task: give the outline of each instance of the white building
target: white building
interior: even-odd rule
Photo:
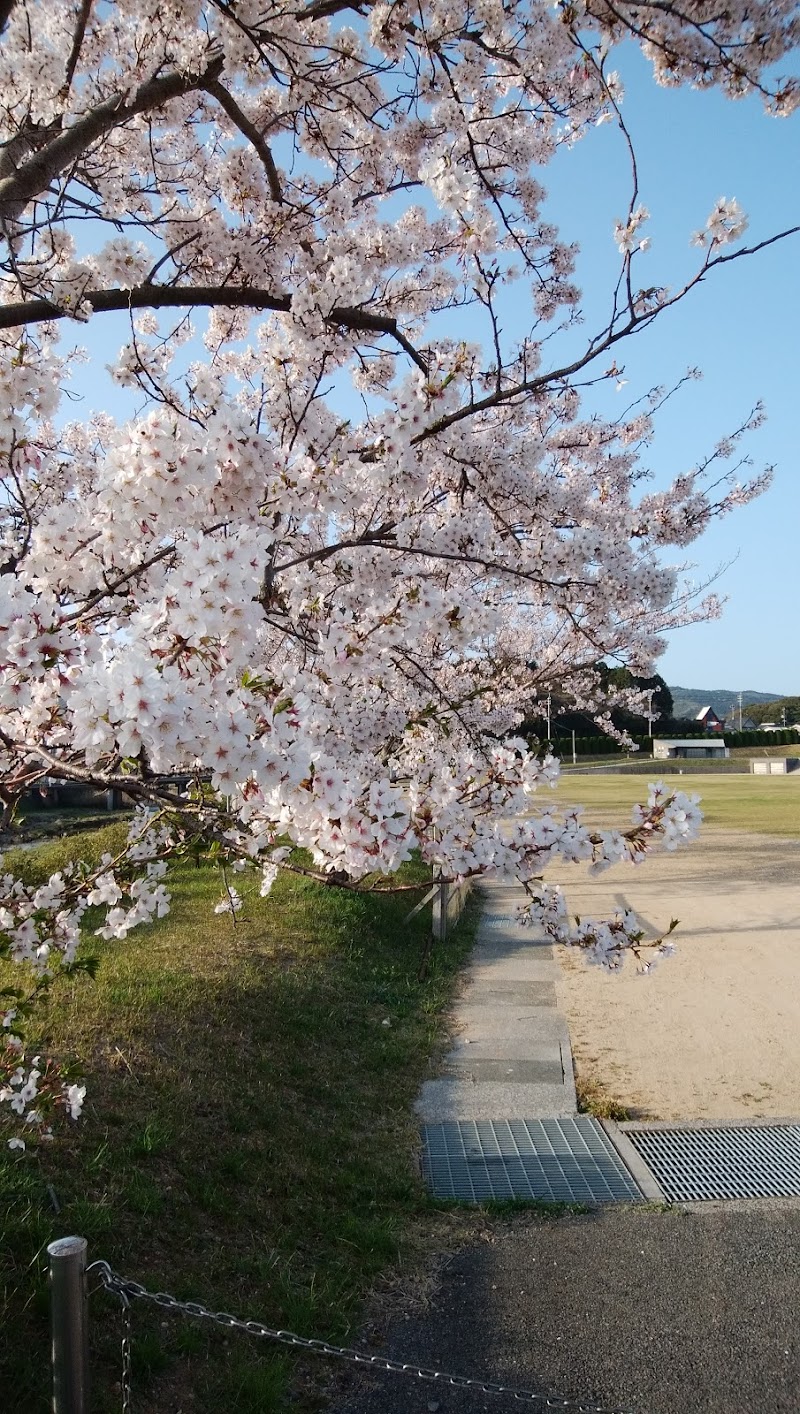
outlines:
[[[731,752],[721,737],[701,739],[653,739],[653,757],[657,760],[680,759],[727,759]]]
[[[780,775],[790,773],[800,768],[800,759],[795,757],[777,758],[761,758],[751,759],[750,765],[751,773],[762,775]]]

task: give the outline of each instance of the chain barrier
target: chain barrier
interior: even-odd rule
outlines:
[[[132,1314],[130,1301],[126,1292],[121,1289],[117,1291],[121,1304],[122,1341],[121,1345],[122,1359],[121,1389],[122,1393],[122,1414],[130,1414],[131,1406],[131,1393],[132,1389],[131,1370]]]
[[[166,1293],[150,1291],[140,1284],[117,1274],[105,1260],[97,1260],[87,1270],[87,1274],[96,1273],[103,1287],[120,1299],[122,1306],[122,1414],[131,1414],[131,1301],[139,1299],[148,1301],[161,1308],[195,1319],[204,1319],[218,1325],[320,1355],[339,1358],[378,1370],[405,1375],[459,1389],[471,1390],[482,1394],[503,1396],[521,1402],[535,1403],[548,1410],[566,1410],[576,1414],[631,1414],[624,1410],[444,1372],[344,1347],[337,1347],[323,1340],[302,1337],[293,1332],[271,1328],[257,1321],[242,1319],[225,1312],[215,1312],[197,1302],[180,1300]]]

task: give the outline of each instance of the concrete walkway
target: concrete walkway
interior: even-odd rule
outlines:
[[[529,1389],[572,1395],[581,1405],[646,1414],[796,1414],[800,1404],[800,1338],[797,1319],[800,1300],[800,1200],[695,1205],[690,1211],[619,1208],[553,1220],[527,1216],[496,1220],[458,1253],[443,1253],[432,1267],[430,1282],[401,1285],[371,1327],[372,1347],[404,1362]],[[543,1407],[389,1373],[342,1371],[349,1384],[332,1403],[338,1414],[506,1414],[527,1409],[541,1414]]]
[[[455,1120],[502,1120],[559,1118],[577,1113],[569,1032],[557,1002],[558,965],[551,945],[530,929],[516,923],[516,909],[526,898],[521,887],[504,884],[483,884],[480,889],[483,910],[465,989],[454,1010],[454,1044],[445,1059],[442,1077],[425,1082],[415,1108],[423,1123],[432,1124]]]

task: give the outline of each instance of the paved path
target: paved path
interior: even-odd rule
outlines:
[[[443,1075],[424,1084],[416,1108],[423,1123],[437,1123],[459,1119],[505,1120],[563,1117],[577,1112],[568,1026],[557,1006],[557,989],[561,971],[549,943],[516,922],[516,908],[525,900],[522,887],[487,883],[481,887],[483,910],[465,989],[455,1006],[453,1047],[445,1058]]]
[[[697,1205],[687,1212],[624,1208],[553,1220],[522,1217],[489,1223],[483,1240],[443,1259],[423,1302],[398,1292],[394,1305],[364,1333],[371,1349],[426,1366],[538,1390],[543,1388],[638,1414],[796,1414],[800,1406],[800,1201],[790,1200]],[[398,1375],[350,1375],[334,1404],[338,1414],[505,1414],[544,1407],[454,1390]]]

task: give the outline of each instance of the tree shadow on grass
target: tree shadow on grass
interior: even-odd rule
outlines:
[[[103,1256],[120,1272],[148,1286],[311,1336],[346,1340],[360,1301],[377,1273],[396,1260],[407,1229],[427,1207],[414,1159],[417,1137],[411,1107],[437,1036],[437,1017],[451,994],[455,969],[469,947],[468,929],[433,957],[433,974],[424,985],[415,979],[426,924],[405,925],[409,899],[331,898],[331,892],[303,886],[258,908],[235,931],[198,901],[219,885],[203,879],[160,927],[104,949],[97,983],[77,982],[72,998],[51,1013],[49,1040],[79,1049],[91,1084],[86,1115],[66,1139],[22,1164],[4,1160],[10,1203],[8,1309],[24,1309],[19,1344],[26,1358],[11,1357],[10,1386],[25,1411],[46,1410],[47,1294],[42,1272],[44,1246],[52,1237],[78,1231],[90,1240],[90,1260]],[[282,1350],[139,1303],[134,1306],[134,1372],[150,1411],[176,1410],[189,1397],[195,1410],[276,1410],[285,1406],[292,1363]],[[119,1373],[119,1318],[110,1297],[92,1297],[93,1384],[99,1409],[117,1407]]]

